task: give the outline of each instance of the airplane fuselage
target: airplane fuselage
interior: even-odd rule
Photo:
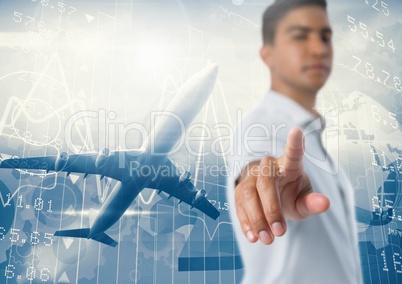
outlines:
[[[144,187],[140,187],[133,182],[125,183],[118,182],[112,191],[110,195],[102,206],[90,230],[89,239],[107,230],[113,225],[121,218],[137,196],[142,191]]]
[[[150,181],[154,181],[160,173],[161,165],[168,169],[168,165],[164,165],[164,163],[167,159],[167,157],[153,157],[147,152],[140,154],[137,152],[131,156],[129,151],[125,156],[124,168],[117,168],[119,165],[111,165],[114,169],[125,173],[125,177],[122,182],[118,182],[113,189],[98,213],[91,227],[88,238],[91,238],[105,231],[115,224],[124,214],[137,196],[149,183]]]

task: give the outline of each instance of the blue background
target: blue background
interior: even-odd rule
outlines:
[[[135,121],[150,130],[150,112],[164,109],[182,83],[209,61],[219,64],[218,81],[211,98],[195,121],[210,125],[211,139],[192,142],[169,158],[190,171],[198,187],[206,189],[211,200],[222,215],[216,222],[196,212],[184,213],[177,201],[146,188],[121,220],[106,232],[119,241],[118,247],[111,248],[92,241],[52,237],[57,229],[88,226],[113,185],[114,181],[93,176],[73,175],[3,170],[0,174],[0,283],[239,283],[243,270],[227,210],[225,177],[211,174],[207,169],[212,165],[226,166],[226,156],[219,154],[230,150],[230,127],[234,127],[244,114],[256,104],[269,87],[269,72],[258,57],[261,40],[261,14],[270,1],[249,0],[183,1],[130,0],[102,1],[12,0],[0,2],[0,117],[0,158],[53,155],[62,151],[73,153],[97,151],[105,146],[111,149],[129,149],[141,147],[140,132],[127,128]],[[329,2],[328,10],[334,33],[334,68],[330,79],[320,93],[317,108],[327,119],[328,125],[324,139],[327,148],[347,173],[355,191],[358,235],[364,283],[402,283],[402,215],[400,202],[402,150],[401,134],[402,112],[402,32],[402,3],[398,0],[338,0]],[[97,118],[77,121],[67,138],[66,125],[72,115],[83,110],[96,111]],[[226,129],[213,128],[219,123],[225,123]],[[210,154],[196,155],[210,148]]]

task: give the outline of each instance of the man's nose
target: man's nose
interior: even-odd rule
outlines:
[[[321,35],[313,35],[310,40],[310,44],[309,48],[311,53],[315,56],[322,57],[328,56],[329,53],[331,48],[329,43],[324,40]]]

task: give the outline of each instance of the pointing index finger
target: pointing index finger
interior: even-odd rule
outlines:
[[[281,163],[284,167],[286,172],[289,173],[289,171],[299,173],[303,170],[303,166],[302,162],[304,153],[304,139],[302,130],[299,128],[292,128],[289,132],[285,149],[284,154],[281,158]]]

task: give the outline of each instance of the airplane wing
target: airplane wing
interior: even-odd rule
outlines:
[[[69,155],[63,152],[56,156],[24,158],[14,158],[3,160],[0,165],[0,168],[10,168],[30,170],[59,171],[70,173],[81,173],[86,175],[93,174],[105,176],[122,181],[126,172],[118,168],[118,164],[119,152],[109,153],[102,153],[106,150],[102,150],[100,153],[88,154],[79,154]],[[198,209],[213,219],[217,219],[221,213],[210,203],[206,197],[206,191],[197,189],[191,181],[189,172],[178,173],[177,168],[167,157],[163,163],[169,168],[170,174],[165,174],[157,175],[148,182],[147,187],[163,191],[172,196]]]
[[[68,155],[63,152],[56,156],[35,157],[25,158],[12,158],[1,161],[0,168],[8,168],[30,170],[42,170],[47,172],[52,171],[60,171],[70,173],[80,173],[85,174],[85,177],[90,174],[94,174],[106,176],[118,180],[122,180],[122,173],[118,171],[110,170],[117,161],[117,155],[105,155],[106,159],[102,157],[102,153]]]
[[[201,195],[202,196],[197,197],[197,196],[189,200],[185,200],[185,198],[180,197],[180,194],[178,194],[178,199],[198,209],[205,214],[215,220],[220,216],[220,214],[218,210],[210,203],[206,197]],[[203,190],[197,190],[197,189],[191,181],[189,182],[188,182],[184,189],[190,191],[191,191],[195,190],[199,192]]]
[[[166,159],[165,165],[171,169],[169,175],[161,175],[152,180],[148,183],[146,187],[155,189],[161,191],[165,192],[171,196],[178,198],[180,202],[184,202],[198,209],[205,214],[216,221],[220,214],[218,210],[210,203],[206,197],[206,191],[203,189],[197,189],[194,185],[190,180],[190,172],[184,172],[178,175],[177,167],[168,159]]]

